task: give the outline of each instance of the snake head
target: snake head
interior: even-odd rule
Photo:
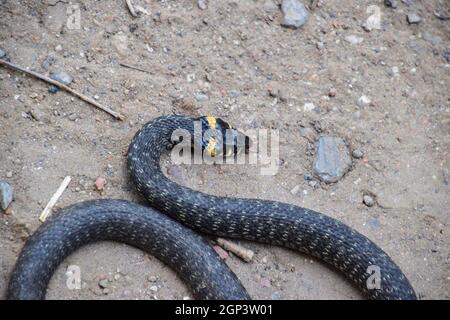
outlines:
[[[204,116],[197,119],[201,122],[202,134],[201,139],[198,140],[204,153],[211,157],[229,157],[244,153],[248,154],[250,146],[250,138],[246,135],[233,127],[225,121],[219,118],[211,116]]]

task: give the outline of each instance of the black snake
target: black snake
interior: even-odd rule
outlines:
[[[136,188],[150,204],[156,210],[120,200],[101,200],[84,202],[65,208],[37,230],[24,246],[11,276],[7,294],[9,299],[44,299],[48,282],[59,263],[72,252],[84,244],[101,240],[111,240],[124,242],[142,249],[154,255],[173,268],[190,287],[196,299],[247,299],[249,296],[236,277],[204,240],[187,228],[175,222],[171,218],[194,230],[212,235],[249,240],[281,246],[299,251],[316,257],[338,269],[370,299],[417,299],[409,282],[395,263],[375,244],[367,238],[341,222],[315,211],[284,203],[254,199],[225,198],[201,193],[174,183],[163,174],[160,167],[160,157],[173,144],[172,133],[181,128],[194,135],[194,118],[174,115],[160,117],[148,123],[134,136],[128,151],[128,167],[131,178]],[[368,287],[370,266],[376,266],[379,270],[379,287]],[[201,117],[202,124],[209,123],[211,118]]]

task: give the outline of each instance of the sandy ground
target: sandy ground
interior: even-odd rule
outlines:
[[[73,1],[80,9],[80,28],[74,28],[65,1],[2,1],[0,5],[0,45],[11,61],[42,73],[63,70],[74,77],[73,88],[124,114],[127,120],[119,121],[64,92],[50,94],[45,83],[8,69],[0,68],[0,176],[13,186],[15,199],[11,206],[12,213],[0,215],[0,295],[4,294],[9,275],[24,241],[39,225],[39,214],[64,177],[70,175],[74,179],[58,203],[60,207],[88,199],[111,197],[142,202],[127,180],[124,155],[131,138],[144,123],[160,115],[175,113],[218,115],[239,128],[274,128],[280,132],[280,169],[275,176],[262,176],[259,170],[245,166],[175,166],[164,160],[165,169],[173,180],[202,191],[214,194],[277,200],[312,208],[347,223],[377,243],[398,263],[422,299],[450,299],[449,158],[450,100],[449,21],[437,19],[433,12],[449,6],[445,1],[400,1],[398,9],[386,8],[381,1],[321,1],[303,28],[296,30],[280,27],[282,16],[276,1],[210,1],[208,9],[200,10],[194,0],[133,1],[150,11],[135,19],[130,15],[123,1]],[[181,299],[192,294],[171,270],[151,256],[122,244],[99,243],[82,248],[65,260],[51,280],[47,298],[81,299]],[[318,261],[285,249],[244,242],[240,243],[256,252],[254,262],[246,263],[231,255],[226,261],[255,299],[361,299],[360,294],[340,274]],[[312,173],[313,155],[310,142],[299,133],[306,126],[318,133],[335,135],[346,139],[352,149],[362,149],[365,157],[353,160],[352,170],[336,183],[312,188],[303,176]],[[365,12],[371,4],[381,9],[381,30],[364,31],[361,25],[371,15]],[[78,265],[81,271],[82,286],[81,290],[68,290],[65,272],[69,265]],[[103,195],[94,190],[94,180],[102,176],[108,181]],[[423,19],[419,25],[408,25],[405,15],[416,11]],[[368,207],[361,202],[367,191],[376,197],[376,206]],[[149,72],[143,72],[119,66],[119,61],[138,66]],[[268,89],[281,87],[281,97],[270,97]],[[370,103],[358,106],[357,101],[363,95],[370,99]],[[347,41],[348,36],[360,37],[362,42],[354,44]],[[106,291],[98,286],[101,279],[107,279]],[[304,108],[305,103],[314,103],[314,109]]]

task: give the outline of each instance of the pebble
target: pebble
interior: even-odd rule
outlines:
[[[375,204],[375,201],[372,196],[371,196],[367,194],[363,196],[363,202],[366,206],[371,207]]]
[[[415,13],[411,13],[407,15],[407,20],[409,24],[419,24],[422,20],[420,16]]]
[[[336,97],[337,93],[337,90],[334,88],[330,88],[329,93],[328,91],[328,96],[331,97]]]
[[[0,49],[0,58],[2,58],[6,56],[6,52],[1,48]]]
[[[278,98],[280,101],[285,102],[287,101],[287,95],[285,91],[281,85],[277,83],[271,83],[268,87],[268,91],[270,96],[273,97]]]
[[[386,7],[390,7],[396,9],[398,6],[398,1],[396,0],[384,0],[384,3]]]
[[[321,136],[316,143],[316,157],[314,161],[314,172],[323,182],[328,183],[336,182],[341,179],[348,170],[349,170],[352,163],[349,150],[344,140],[338,137],[326,136]]]
[[[353,149],[352,156],[357,159],[361,159],[364,155],[363,151],[359,149],[355,149],[354,151]]]
[[[101,279],[100,281],[99,279],[98,286],[103,289],[107,288],[109,284],[107,279]]]
[[[67,73],[63,71],[57,71],[59,72],[54,72],[50,73],[50,78],[59,82],[67,85],[71,83],[73,81],[73,77]]]
[[[153,292],[157,292],[158,291],[158,287],[155,285],[152,286],[151,287],[150,285],[149,290]]]
[[[0,207],[2,210],[6,210],[9,206],[13,199],[13,189],[9,183],[5,181],[1,180],[0,181]]]
[[[6,174],[7,179],[8,178],[11,178],[13,176],[13,172],[12,171],[8,171]]]
[[[63,50],[62,45],[58,44],[55,48],[55,51],[58,52],[62,51]]]
[[[68,117],[69,120],[71,121],[75,121],[79,118],[77,114],[73,113],[71,113]]]
[[[157,281],[157,277],[153,275],[149,276],[148,275],[147,280],[150,282],[156,282]]]
[[[198,0],[197,3],[199,9],[202,10],[206,10],[208,7],[208,1],[206,0]]]
[[[309,103],[305,103],[303,107],[303,111],[306,112],[310,112],[316,108],[316,107],[313,103],[307,102]]]
[[[207,95],[199,93],[198,93],[196,94],[195,94],[194,98],[199,102],[203,102],[208,100],[210,98]]]
[[[346,36],[345,39],[348,42],[354,45],[359,44],[365,40],[361,37],[360,37],[353,35],[348,35],[350,36]]]
[[[281,300],[282,298],[281,293],[277,291],[273,292],[271,295],[271,299],[274,300]]]
[[[309,16],[307,11],[303,3],[302,3],[297,0],[283,0],[281,8],[283,15],[283,19],[281,25],[285,27],[296,29],[304,25],[307,21]]]
[[[101,191],[103,191],[106,184],[106,180],[104,178],[100,177],[99,177],[95,180],[95,184],[96,190]]]
[[[364,95],[360,97],[359,97],[357,101],[358,102],[356,102],[359,107],[363,107],[370,104],[371,102],[370,98]]]

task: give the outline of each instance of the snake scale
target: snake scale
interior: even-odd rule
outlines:
[[[146,207],[122,200],[98,200],[79,203],[63,209],[35,232],[25,244],[11,276],[7,294],[9,299],[44,299],[49,280],[56,268],[71,252],[88,243],[103,240],[112,240],[130,244],[154,255],[175,270],[191,289],[196,299],[249,299],[248,294],[237,278],[203,239],[191,230],[217,236],[249,240],[289,248],[315,257],[331,265],[342,272],[369,299],[416,299],[415,292],[404,274],[385,252],[367,238],[348,226],[326,215],[294,205],[279,202],[253,199],[227,198],[205,194],[174,183],[162,173],[160,165],[161,156],[172,144],[172,132],[180,128],[194,134],[194,117],[171,115],[157,118],[144,125],[135,135],[129,147],[127,156],[129,174],[135,187],[153,208]],[[370,274],[368,268],[375,265],[380,271],[380,287],[372,288],[367,285]]]

